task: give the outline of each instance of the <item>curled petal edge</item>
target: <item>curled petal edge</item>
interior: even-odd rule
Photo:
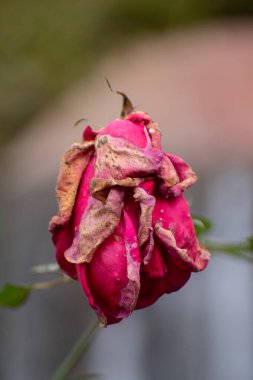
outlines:
[[[167,154],[163,154],[163,156],[161,164],[159,171],[158,176],[161,180],[162,181],[159,187],[162,194],[163,195],[167,196],[168,193],[173,186],[177,185],[180,181],[176,170],[170,159]]]
[[[118,180],[116,179],[111,178],[107,179],[94,177],[91,181],[90,186],[91,193],[93,197],[99,200],[104,203],[106,202],[108,189],[109,189],[116,186],[125,187],[134,187],[138,186],[142,183],[152,178],[153,177],[136,178],[126,177],[128,178]]]
[[[209,260],[211,256],[209,252],[204,248],[201,247],[197,241],[196,251],[194,252],[195,260],[190,257],[187,249],[179,248],[177,245],[176,240],[172,231],[168,229],[163,228],[159,223],[155,223],[155,233],[156,235],[167,249],[176,264],[183,269],[187,269],[196,272],[204,270],[207,265]]]
[[[164,179],[160,188],[162,195],[166,198],[171,197],[175,197],[180,195],[197,181],[197,175],[187,163],[179,157],[175,155],[170,155],[165,153],[161,167],[161,171],[160,178]],[[171,163],[175,169],[172,169]]]

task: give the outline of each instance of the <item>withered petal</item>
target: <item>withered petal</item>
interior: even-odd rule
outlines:
[[[166,229],[162,227],[159,223],[155,223],[155,233],[156,235],[167,249],[169,254],[173,260],[177,265],[179,267],[183,269],[187,269],[195,272],[203,270],[207,265],[210,258],[210,253],[206,250],[200,247],[198,241],[196,248],[194,252],[190,252],[190,249],[178,247],[175,237],[173,233],[170,229]]]
[[[151,257],[154,244],[153,235],[152,220],[152,216],[154,208],[156,202],[155,197],[147,193],[143,188],[138,187],[134,189],[134,196],[133,194],[135,200],[140,203],[141,213],[139,222],[138,239],[140,250],[144,245],[147,241],[149,246],[145,253],[144,260],[144,264],[147,264]]]
[[[90,262],[95,251],[104,241],[108,237],[113,233],[119,222],[124,203],[123,204],[124,196],[124,189],[112,188],[109,193],[106,203],[103,203],[95,198],[90,197],[89,203],[81,221],[72,245],[65,253],[65,257],[70,263],[80,264],[86,262]]]
[[[107,198],[107,194],[106,190],[116,186],[125,187],[135,187],[139,185],[143,182],[148,180],[150,178],[133,178],[129,177],[122,179],[116,180],[118,179],[108,178],[101,178],[93,177],[90,184],[90,188],[92,196],[97,199],[103,202],[105,202]]]
[[[160,191],[162,195],[166,197],[171,188],[180,182],[180,180],[175,167],[174,166],[168,155],[164,153],[159,171],[158,176],[162,181],[159,186]]]
[[[145,127],[145,133],[147,141],[147,144],[145,148],[141,148],[123,138],[116,138],[109,135],[101,135],[97,136],[95,144],[96,154],[95,177],[109,179],[123,180],[129,177],[133,178],[150,176],[158,172],[162,158],[162,152],[159,150],[152,147],[150,138]]]
[[[94,143],[95,142],[91,141],[80,144],[73,144],[71,148],[65,153],[61,163],[56,189],[56,194],[59,206],[58,214],[51,219],[49,226],[49,230],[53,233],[58,227],[67,223],[70,219],[75,202],[77,192],[80,181],[83,173],[94,151]]]
[[[138,299],[140,288],[140,266],[141,262],[140,253],[134,227],[130,217],[129,217],[127,212],[124,209],[125,236],[124,235],[127,264],[127,274],[128,280],[127,284],[121,291],[121,299],[119,305],[122,309],[122,313],[116,317],[120,318],[124,318],[130,315],[135,308]]]
[[[192,169],[184,160],[179,157],[175,155],[171,155],[167,154],[166,155],[171,161],[174,166],[175,169],[179,178],[179,183],[176,184],[168,189],[167,194],[163,194],[165,197],[178,196],[187,189],[194,184],[197,180],[197,175]]]

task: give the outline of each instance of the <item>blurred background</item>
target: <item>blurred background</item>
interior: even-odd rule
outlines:
[[[84,125],[73,127],[78,118],[88,118],[94,126],[102,126],[120,114],[121,99],[108,90],[103,77],[108,77],[113,88],[126,92],[137,108],[148,112],[161,126],[164,149],[182,156],[198,173],[199,181],[186,195],[193,211],[207,216],[215,223],[210,238],[237,241],[251,234],[253,225],[253,151],[253,0],[179,0],[175,2],[142,0],[122,2],[113,0],[83,1],[4,1],[0,1],[0,151],[1,185],[0,189],[1,247],[0,282],[29,283],[38,279],[28,271],[33,265],[54,261],[54,251],[48,231],[48,221],[57,209],[54,192],[60,158],[68,146],[80,138]],[[189,283],[179,292],[162,298],[153,307],[134,313],[127,321],[100,331],[91,349],[75,372],[100,372],[105,380],[253,380],[253,298],[253,266],[238,259],[215,254],[205,273],[193,275]],[[78,283],[33,294],[26,305],[16,310],[0,310],[0,378],[4,380],[48,380],[81,332],[94,318]]]

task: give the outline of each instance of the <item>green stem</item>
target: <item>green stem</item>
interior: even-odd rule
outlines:
[[[227,254],[236,257],[248,260],[252,263],[253,261],[253,254],[251,253],[247,244],[237,244],[227,244],[207,242],[206,241],[202,243],[208,250]]]
[[[99,324],[98,320],[87,330],[89,331],[85,330],[73,347],[72,349],[61,364],[51,379],[52,380],[65,380],[70,373],[70,372],[78,362],[80,359],[82,355],[87,349],[92,340],[93,337],[99,325]]]

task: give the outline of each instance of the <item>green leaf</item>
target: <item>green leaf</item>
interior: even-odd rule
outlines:
[[[7,284],[1,289],[0,290],[0,306],[7,307],[15,307],[20,305],[24,303],[29,295],[31,290],[29,286],[23,286],[12,284]]]
[[[248,238],[247,239],[248,244],[250,252],[251,251],[253,251],[253,235]]]
[[[195,230],[197,236],[199,236],[205,233],[211,229],[212,227],[212,222],[208,219],[204,217],[197,215],[192,215],[193,222]]]

